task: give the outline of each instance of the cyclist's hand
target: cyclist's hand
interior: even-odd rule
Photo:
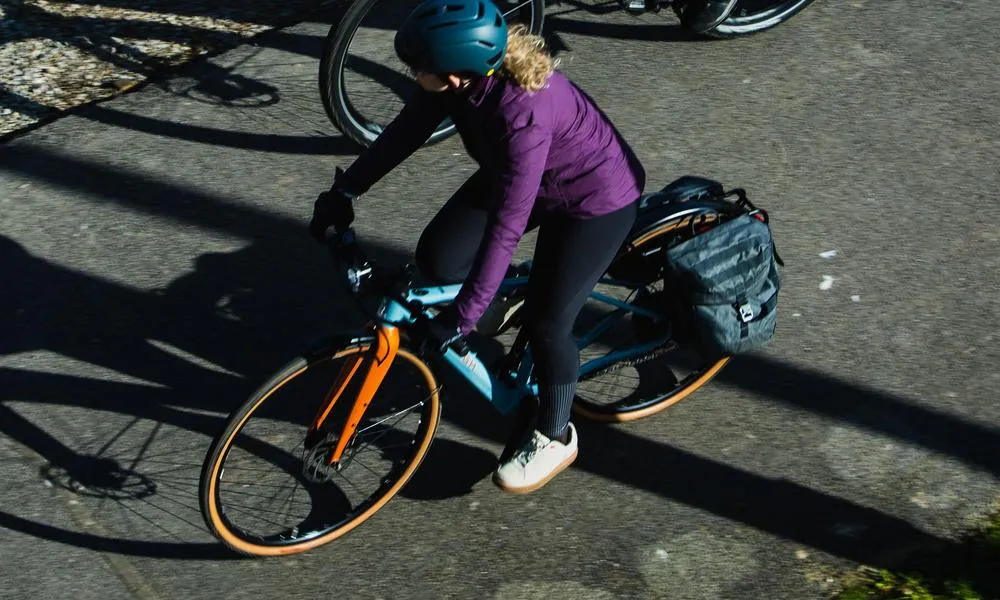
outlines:
[[[448,347],[463,340],[464,336],[457,325],[457,320],[452,310],[446,309],[433,318],[421,317],[415,324],[413,330],[416,346],[422,354],[432,351],[440,354],[445,352]]]
[[[354,219],[353,202],[351,197],[335,187],[328,191],[321,193],[315,201],[312,218],[309,224],[309,230],[311,235],[316,241],[321,243],[325,241],[326,230],[333,226],[339,232],[346,230],[352,223]]]

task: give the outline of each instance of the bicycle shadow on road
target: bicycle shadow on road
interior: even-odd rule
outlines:
[[[210,440],[220,432],[226,418],[270,373],[324,333],[361,326],[364,316],[342,292],[326,250],[309,240],[304,230],[230,253],[211,253],[197,258],[194,270],[161,290],[139,291],[69,269],[32,255],[13,239],[0,235],[0,262],[10,283],[0,298],[0,356],[14,357],[14,366],[0,368],[0,431],[38,456],[38,476],[61,492],[77,495],[99,520],[110,520],[108,536],[64,529],[10,512],[0,513],[0,526],[96,550],[165,558],[210,559],[229,558],[229,552],[213,541],[206,541],[197,500],[198,476]],[[439,436],[419,475],[401,495],[431,501],[465,494],[494,462],[492,453]],[[131,530],[117,522],[133,512],[155,526],[147,530]],[[372,247],[374,259],[393,263],[401,257]],[[32,368],[54,360],[57,366],[69,360],[71,373],[60,367]]]
[[[896,567],[912,550],[930,548],[946,550],[955,547],[953,543],[921,530],[904,520],[882,511],[818,491],[788,479],[765,477],[661,443],[657,443],[631,435],[624,430],[586,423],[577,423],[581,438],[592,450],[582,449],[574,467],[755,528],[841,558],[882,567]],[[599,448],[614,448],[614,452],[599,452]]]
[[[806,411],[843,421],[868,431],[913,444],[928,450],[949,456],[995,477],[1000,477],[1000,430],[955,415],[922,406],[910,400],[815,371],[784,363],[760,354],[740,356],[719,373],[716,380]]]
[[[175,281],[166,290],[139,291],[68,269],[29,254],[15,242],[0,235],[0,261],[10,284],[0,296],[0,355],[13,358],[13,366],[0,369],[0,431],[38,455],[38,476],[60,490],[77,495],[98,520],[109,520],[110,537],[63,529],[12,514],[0,514],[0,522],[12,529],[94,549],[148,556],[216,559],[228,556],[218,544],[204,541],[197,500],[198,472],[210,439],[220,431],[226,414],[241,402],[268,372],[301,348],[290,339],[314,332],[318,320],[302,314],[293,300],[282,306],[283,289],[311,287],[286,275],[253,246],[228,257],[212,254],[198,258],[194,272]],[[128,514],[137,514],[154,526],[145,531],[121,525]],[[252,287],[269,283],[277,286],[258,296]],[[347,315],[351,307],[334,303],[328,307]],[[257,301],[279,311],[281,319]]]
[[[26,254],[11,239],[0,237],[0,258],[20,285],[4,296],[3,315],[17,315],[17,319],[2,322],[3,355],[40,347],[146,381],[161,384],[162,388],[64,375],[32,373],[11,369],[0,369],[2,400],[78,408],[129,417],[92,445],[78,447],[78,431],[65,440],[0,402],[0,430],[44,457],[46,471],[67,473],[59,483],[74,481],[107,494],[132,494],[114,503],[139,503],[144,480],[156,484],[159,496],[171,496],[171,483],[142,460],[144,452],[163,448],[164,427],[200,433],[200,443],[170,444],[173,470],[186,466],[192,488],[208,438],[221,428],[224,416],[275,366],[292,354],[316,328],[315,316],[328,307],[321,299],[337,295],[325,284],[313,286],[292,274],[282,279],[265,264],[275,248],[249,249],[229,254],[201,256],[193,273],[177,280],[165,291],[147,297],[64,269]],[[900,547],[923,547],[944,543],[897,518],[787,481],[769,479],[629,434],[627,429],[577,423],[587,444],[574,467],[675,500],[831,553],[872,564],[886,564],[885,556]],[[418,474],[400,495],[411,499],[438,500],[466,494],[496,466],[494,453],[439,437]],[[203,559],[225,559],[229,554],[212,543],[112,539],[60,529],[1,512],[0,523],[8,528],[94,549],[146,556]],[[458,387],[443,412],[444,418],[467,431],[500,442],[507,428],[484,402]],[[271,283],[275,292],[296,285],[318,305],[288,310],[274,294],[253,295],[252,280]],[[156,337],[241,377],[194,365],[184,358],[146,344]],[[866,534],[860,538],[835,533],[842,524],[862,524]],[[196,524],[197,505],[183,495],[173,494],[173,503],[188,503],[188,522]],[[126,430],[137,418],[149,423],[126,444]],[[996,438],[973,436],[984,453],[997,446]],[[353,321],[348,305],[334,309],[341,324]],[[616,454],[588,452],[586,448],[616,448]],[[392,253],[374,251],[375,258],[388,262]],[[931,431],[924,431],[923,443],[936,443]],[[36,303],[26,311],[20,302],[29,298]],[[159,427],[161,440],[144,432]],[[233,298],[218,311],[220,297]],[[640,465],[626,457],[647,456]],[[245,290],[235,296],[222,290]],[[282,327],[274,327],[278,313]]]

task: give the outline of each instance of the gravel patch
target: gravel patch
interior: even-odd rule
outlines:
[[[201,55],[236,46],[265,31],[291,24],[322,3],[318,0],[138,0],[114,0],[98,3],[39,0],[0,0],[0,137],[17,132],[74,107],[118,95],[145,81],[155,72],[183,64]]]

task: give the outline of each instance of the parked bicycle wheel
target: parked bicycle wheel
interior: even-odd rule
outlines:
[[[345,0],[339,6],[324,46],[319,75],[321,98],[329,118],[338,129],[361,146],[366,147],[374,141],[418,88],[407,68],[396,56],[393,45],[393,38],[399,26],[421,0]],[[544,18],[544,0],[497,0],[509,24],[524,22],[534,34],[541,31]],[[449,119],[445,119],[427,141],[429,145],[455,134],[455,128]]]
[[[711,29],[700,33],[709,36],[719,38],[731,38],[754,34],[770,29],[787,21],[810,5],[814,0],[741,0],[722,23]],[[674,2],[673,7],[679,17],[685,4],[681,2]]]
[[[573,411],[592,420],[625,422],[647,417],[677,403],[710,381],[731,360],[729,356],[704,356],[671,340],[666,344],[584,375],[579,380]],[[739,213],[732,205],[719,201],[700,200],[681,203],[672,214],[664,214],[648,225],[640,224],[630,237],[625,249],[608,269],[610,280],[624,279],[643,283],[632,289],[616,285],[599,284],[595,291],[614,296],[630,304],[658,312],[666,312],[670,292],[659,275],[657,261],[663,260],[661,250],[693,235],[699,227],[714,226]],[[635,347],[669,334],[671,325],[668,319],[655,320],[640,314],[622,312],[616,323],[581,351],[581,362],[597,360],[622,348]],[[607,303],[587,302],[579,322],[584,330],[613,312]]]
[[[214,440],[204,463],[199,492],[202,513],[209,530],[226,545],[239,553],[257,556],[272,556],[303,552],[336,539],[361,524],[388,502],[412,476],[431,446],[440,417],[439,386],[425,362],[401,347],[339,461],[329,465],[327,459],[337,441],[356,398],[373,341],[359,340],[292,361],[254,393],[243,406],[232,414],[223,432]],[[347,381],[331,410],[329,400],[341,381]]]

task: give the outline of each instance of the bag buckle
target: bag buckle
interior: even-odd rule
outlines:
[[[753,320],[754,316],[754,312],[752,307],[748,304],[744,304],[738,307],[738,311],[741,319],[743,323],[747,323]]]

